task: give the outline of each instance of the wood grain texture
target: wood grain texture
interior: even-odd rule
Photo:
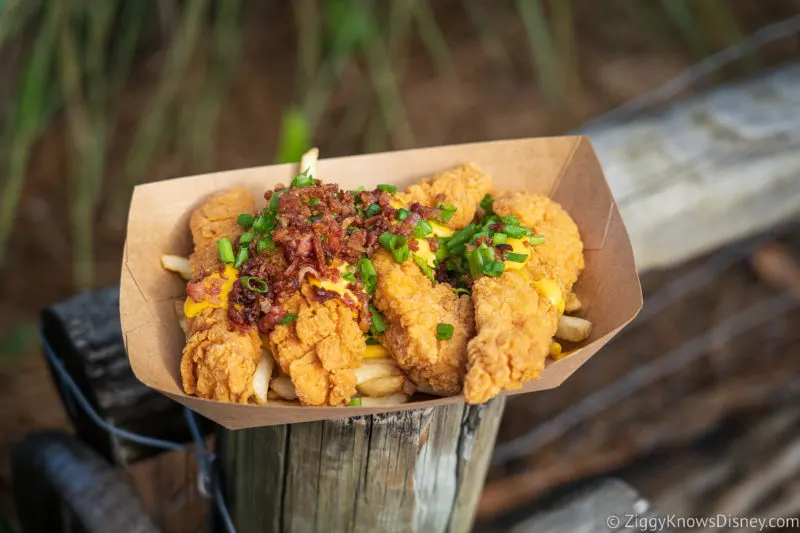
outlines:
[[[453,405],[363,417],[291,425],[223,432],[220,441],[221,464],[231,514],[239,532],[358,532],[362,531],[456,533],[470,530],[506,398],[498,398],[482,406]]]
[[[795,63],[738,83],[725,85],[674,103],[659,111],[640,117],[592,126],[579,132],[590,136],[629,231],[639,271],[677,264],[747,235],[763,231],[800,215],[800,114],[800,64]]]

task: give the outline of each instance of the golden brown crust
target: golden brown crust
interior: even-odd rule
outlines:
[[[417,202],[429,206],[435,206],[440,195],[444,200],[458,209],[446,225],[453,229],[460,229],[466,226],[472,221],[478,205],[484,196],[491,190],[492,182],[491,177],[483,172],[476,164],[465,164],[436,174],[409,187],[404,193],[398,195],[399,199],[407,205],[413,202]]]
[[[427,383],[438,393],[444,395],[458,394],[461,390],[465,370],[467,341],[474,333],[471,301],[468,296],[458,297],[448,284],[437,284],[432,287],[430,281],[413,261],[397,263],[387,251],[380,251],[372,259],[379,276],[374,303],[384,316],[389,326],[382,338],[382,343],[397,361],[399,365],[414,381]],[[436,340],[436,327],[439,322],[454,325],[454,334],[451,340]]]
[[[313,300],[307,286],[303,290],[280,302],[281,307],[288,313],[298,314],[297,319],[289,324],[277,325],[268,337],[271,350],[281,369],[291,377],[299,399],[303,405],[340,405],[348,402],[355,393],[356,378],[351,369],[359,366],[365,350],[365,340],[351,309],[337,299],[321,302]]]
[[[187,343],[183,351],[181,363],[181,375],[185,392],[199,397],[231,402],[246,403],[253,393],[252,378],[261,356],[261,344],[256,327],[234,329],[230,326],[226,307],[204,309],[187,323]],[[216,240],[223,237],[234,239],[242,232],[235,220],[240,213],[253,211],[254,200],[247,189],[231,189],[216,194],[192,213],[189,223],[196,249],[190,258],[193,276],[198,277],[204,272],[217,271],[222,265],[219,256]]]

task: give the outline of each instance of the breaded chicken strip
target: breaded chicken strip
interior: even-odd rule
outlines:
[[[502,216],[516,215],[522,224],[545,238],[544,244],[530,248],[530,257],[521,271],[509,271],[497,278],[484,277],[478,280],[473,287],[477,336],[470,341],[468,348],[468,371],[464,388],[465,397],[468,403],[483,403],[503,390],[519,388],[523,381],[537,378],[544,367],[551,342],[557,328],[560,311],[550,295],[541,290],[540,280],[552,280],[560,288],[562,299],[567,296],[584,265],[583,245],[576,225],[563,208],[548,198],[524,192],[504,192],[494,197],[494,212]]]
[[[474,164],[465,164],[436,174],[410,187],[403,193],[398,194],[398,199],[406,205],[417,202],[423,205],[434,207],[440,200],[451,204],[458,209],[446,225],[452,229],[460,229],[466,226],[471,222],[480,201],[491,190],[492,184],[491,177],[486,174]]]
[[[465,369],[466,343],[474,332],[472,310],[472,304],[468,296],[458,297],[448,284],[437,284],[432,287],[430,281],[413,261],[397,263],[387,251],[381,250],[372,259],[379,277],[373,304],[383,313],[389,327],[382,337],[381,342],[413,381],[429,384],[436,393],[443,395],[458,394],[461,390]],[[454,336],[448,340],[436,340],[436,330],[439,323],[454,325]]]
[[[555,306],[532,287],[527,276],[519,271],[510,271],[497,278],[483,276],[474,284],[472,296],[475,303],[475,320],[478,333],[468,344],[469,369],[464,386],[464,394],[467,402],[473,404],[482,403],[495,396],[503,390],[516,389],[525,381],[537,378],[544,367],[544,362],[548,354],[552,335],[557,330],[558,312]]]
[[[261,356],[260,338],[256,327],[231,329],[227,314],[227,301],[219,295],[219,285],[227,281],[226,274],[220,272],[223,266],[219,258],[216,240],[223,237],[235,240],[242,231],[235,221],[240,213],[254,211],[253,198],[246,189],[232,189],[216,194],[192,213],[190,223],[195,249],[190,258],[193,275],[206,277],[187,286],[187,291],[203,297],[209,304],[187,322],[187,343],[184,348],[181,363],[181,375],[185,392],[199,397],[231,402],[246,403],[253,393],[252,378]]]
[[[365,339],[353,315],[353,311],[338,299],[321,302],[312,299],[308,285],[304,284],[300,293],[296,293],[279,303],[287,313],[297,314],[297,319],[288,324],[278,324],[268,337],[271,351],[283,371],[290,376],[302,405],[340,405],[348,402],[356,392],[356,378],[351,369],[359,366],[365,350]]]
[[[502,217],[512,215],[519,218],[522,225],[532,229],[534,233],[545,237],[544,244],[533,247],[531,259],[525,265],[529,273],[536,279],[543,277],[552,279],[558,283],[566,298],[584,267],[583,245],[577,226],[567,212],[557,203],[547,197],[526,192],[512,191],[504,191],[494,197],[493,211]]]

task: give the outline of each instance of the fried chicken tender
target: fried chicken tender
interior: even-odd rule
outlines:
[[[482,198],[492,189],[492,179],[474,164],[465,164],[436,174],[410,187],[404,192],[398,195],[399,200],[407,205],[416,202],[428,206],[435,206],[440,200],[451,204],[458,209],[446,225],[452,229],[460,229],[466,226],[472,221],[478,205]]]
[[[430,281],[413,261],[397,263],[387,251],[381,250],[372,259],[379,277],[373,304],[383,313],[389,327],[382,337],[381,342],[413,381],[427,383],[437,393],[443,395],[458,394],[461,390],[465,370],[467,341],[474,333],[472,306],[469,296],[458,297],[448,284],[437,284],[432,287]],[[439,322],[454,325],[454,336],[448,340],[436,340],[436,329]]]
[[[503,390],[519,389],[524,381],[537,378],[544,367],[544,362],[548,354],[552,335],[557,328],[558,314],[556,307],[532,287],[526,275],[516,271],[510,271],[497,278],[489,277],[480,278],[473,286],[473,300],[475,304],[475,319],[478,335],[468,343],[469,370],[464,385],[464,395],[469,404],[483,403]]]
[[[190,218],[190,228],[193,238],[195,248],[190,258],[193,279],[198,279],[209,271],[218,269],[221,265],[217,243],[218,239],[226,237],[233,241],[241,235],[243,231],[237,222],[238,215],[244,213],[251,213],[255,210],[253,195],[245,188],[234,188],[217,193],[193,212]]]
[[[351,309],[337,299],[320,302],[313,299],[308,286],[304,284],[303,289],[278,303],[288,313],[298,314],[296,320],[288,324],[278,324],[268,337],[271,351],[283,371],[290,376],[302,405],[326,405],[334,406],[347,403],[356,392],[356,377],[351,370],[360,365],[366,346],[363,334],[358,325]]]
[[[525,192],[503,192],[494,197],[494,212],[502,216],[516,215],[522,224],[545,238],[544,244],[530,248],[530,257],[522,270],[506,272],[498,278],[484,277],[478,280],[473,287],[473,297],[477,335],[468,344],[468,371],[464,387],[465,397],[468,403],[483,403],[503,390],[520,388],[524,381],[538,378],[543,369],[558,322],[559,310],[550,298],[536,289],[533,283],[544,278],[550,279],[559,285],[562,296],[566,298],[584,265],[583,245],[576,225],[563,208],[548,198]]]
[[[199,397],[229,402],[246,403],[253,394],[252,378],[261,356],[261,345],[257,327],[231,329],[227,314],[227,301],[215,306],[207,306],[187,322],[187,342],[184,348],[180,367],[184,391]],[[190,258],[193,276],[197,278],[219,270],[222,266],[217,247],[216,240],[223,237],[234,239],[242,232],[235,220],[241,212],[252,212],[254,208],[253,198],[246,189],[231,189],[215,195],[191,214],[190,223],[195,249]]]

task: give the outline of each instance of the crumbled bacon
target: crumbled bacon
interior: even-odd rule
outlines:
[[[200,302],[204,300],[206,292],[206,288],[201,279],[197,281],[193,281],[187,284],[186,289],[187,296],[189,296],[192,300],[196,302]]]

